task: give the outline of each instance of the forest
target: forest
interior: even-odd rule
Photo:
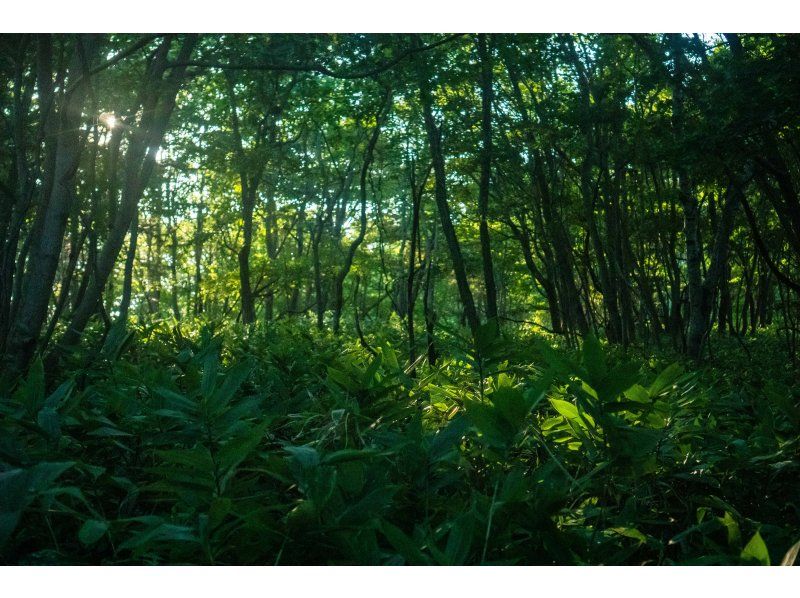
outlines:
[[[0,34],[0,563],[27,565],[689,565],[794,565],[800,548],[800,36],[788,34],[51,34]]]

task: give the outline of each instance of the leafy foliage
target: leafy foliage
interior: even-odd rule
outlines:
[[[419,368],[415,379],[406,374],[389,343],[374,353],[296,325],[278,324],[250,333],[207,326],[187,338],[186,327],[140,329],[125,351],[112,351],[49,389],[41,362],[0,401],[0,546],[6,563],[404,564],[685,563],[769,564],[796,559],[800,522],[796,506],[798,450],[795,396],[778,381],[763,391],[732,385],[713,372],[684,373],[682,366],[622,357],[590,336],[578,352],[553,349],[539,340],[515,340],[536,366],[508,360],[506,342],[489,343],[481,349],[482,376],[475,356]]]

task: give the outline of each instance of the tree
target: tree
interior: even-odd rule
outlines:
[[[472,294],[469,284],[463,257],[453,224],[447,197],[445,163],[441,145],[441,130],[436,124],[433,114],[433,102],[430,79],[427,63],[418,58],[416,63],[419,89],[419,94],[428,141],[433,164],[434,178],[434,195],[443,231],[452,262],[459,294],[464,310],[467,323],[473,335],[477,333],[479,321]]]

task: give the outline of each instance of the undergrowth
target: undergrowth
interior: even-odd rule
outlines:
[[[749,363],[738,362],[720,347],[714,367],[694,371],[661,355],[627,356],[588,337],[579,351],[553,348],[543,340],[499,337],[489,327],[481,331],[477,351],[452,352],[435,367],[417,365],[414,378],[403,366],[397,343],[367,349],[296,325],[279,324],[249,333],[234,329],[152,326],[131,332],[113,328],[98,352],[78,354],[55,373],[36,361],[26,379],[0,389],[0,557],[4,563],[39,564],[733,564],[774,564],[793,561],[800,546],[800,416],[798,388],[785,364],[772,364],[770,351],[755,347]]]

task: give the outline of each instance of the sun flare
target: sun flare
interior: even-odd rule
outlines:
[[[112,113],[105,112],[101,114],[99,118],[100,122],[104,125],[109,129],[114,129],[118,124],[118,120],[116,116]]]

